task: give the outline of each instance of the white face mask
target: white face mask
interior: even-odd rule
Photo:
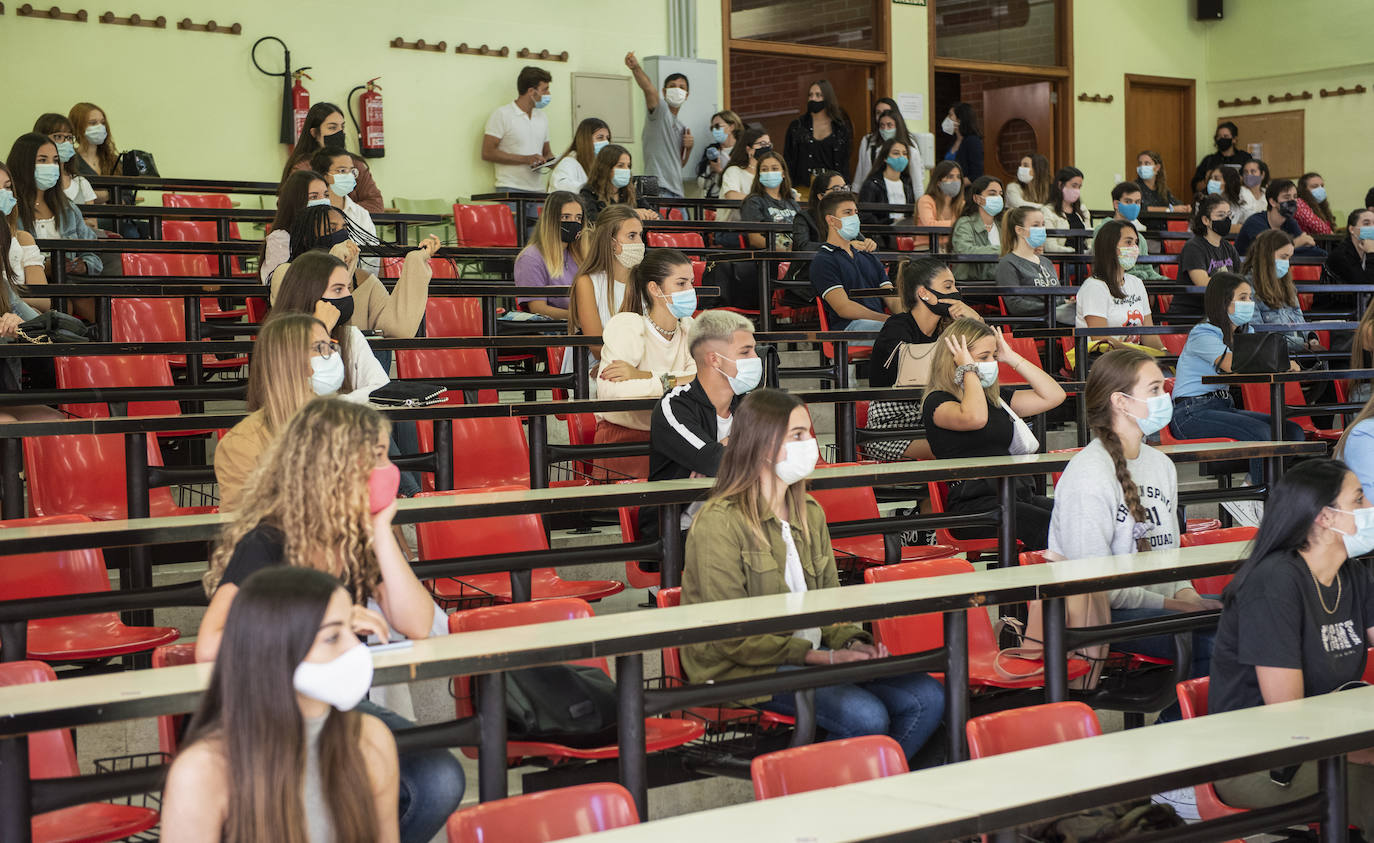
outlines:
[[[686,101],[688,94],[687,90],[677,87],[667,88],[664,94],[664,97],[671,107],[679,107]]]
[[[1033,175],[1032,168],[1023,166],[1022,167],[1018,167],[1017,174],[1018,181],[1023,184],[1028,184],[1032,181]]]
[[[372,656],[366,646],[359,642],[353,647],[329,662],[315,663],[304,661],[297,666],[293,675],[293,686],[297,692],[305,696],[328,704],[341,711],[349,711],[356,707],[364,697],[372,684],[373,672]]]
[[[955,134],[956,125],[953,119],[947,116],[943,121],[941,125],[942,131],[946,134],[951,136]]]
[[[774,463],[775,474],[783,482],[789,486],[803,480],[813,472],[819,458],[819,446],[815,437],[806,440],[785,442],[786,458]]]
[[[311,359],[312,374],[311,381],[312,388],[317,395],[323,396],[335,393],[343,384],[345,377],[345,372],[341,353],[335,352],[328,357],[314,356]]]
[[[632,269],[638,266],[643,260],[645,251],[645,245],[641,242],[634,243],[621,243],[621,252],[615,255],[617,261],[624,267],[628,269]]]
[[[742,358],[731,360],[736,364],[737,372],[736,376],[730,376],[716,366],[717,370],[725,375],[734,393],[738,395],[742,395],[757,387],[761,380],[763,372],[763,363],[761,358],[754,357],[750,358]],[[732,358],[725,358],[722,354],[722,359],[730,360]]]
[[[997,380],[1000,369],[998,361],[978,361],[977,366],[980,385],[985,388],[991,387]]]
[[[1374,508],[1367,507],[1351,511],[1342,510],[1333,506],[1329,508],[1334,511],[1352,515],[1354,522],[1355,532],[1348,534],[1334,527],[1328,528],[1341,535],[1348,557],[1355,558],[1365,555],[1374,549]]]

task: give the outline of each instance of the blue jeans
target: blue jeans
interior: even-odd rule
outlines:
[[[856,319],[850,321],[844,328],[845,331],[859,332],[877,332],[881,330],[884,323],[878,320],[862,319]],[[847,343],[851,348],[862,347],[871,348],[873,344],[872,340],[865,341],[855,341]]]
[[[926,673],[913,673],[854,684],[844,684],[815,688],[816,724],[826,731],[832,740],[876,734],[888,735],[898,742],[909,760],[915,755],[939,726],[944,712],[944,686]],[[790,716],[796,716],[795,692],[784,692],[763,703],[763,708]],[[794,665],[781,665],[779,671],[802,669]]]
[[[443,829],[448,818],[460,805],[465,788],[465,775],[458,759],[447,748],[434,748],[399,754],[399,835],[402,843],[427,843]],[[393,733],[415,727],[414,723],[401,716],[364,699],[356,710],[379,717]]]
[[[1270,441],[1271,437],[1271,415],[1234,408],[1228,393],[1212,393],[1214,395],[1175,399],[1171,431],[1177,438],[1232,438],[1240,440]],[[1284,440],[1301,441],[1306,437],[1301,428],[1291,420],[1284,420]],[[1252,482],[1263,482],[1263,459],[1250,460],[1249,473]]]
[[[1113,642],[1110,648],[1116,651],[1172,660],[1175,655],[1172,635],[1156,636]],[[1215,630],[1192,630],[1192,667],[1188,678],[1210,675],[1210,664]],[[1111,613],[1112,624],[1172,615],[1177,613],[1163,608],[1112,608]],[[1159,720],[1165,722],[1179,719],[1180,713],[1177,702],[1173,702],[1160,713]]]

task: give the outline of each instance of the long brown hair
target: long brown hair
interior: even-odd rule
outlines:
[[[771,472],[786,433],[791,412],[805,404],[796,395],[779,389],[759,388],[749,393],[735,411],[736,426],[722,457],[717,477],[710,494],[708,505],[718,500],[732,500],[746,518],[757,549],[767,549],[769,540],[763,529],[763,523],[773,511],[765,495],[760,476],[765,470]],[[806,531],[806,482],[791,484],[784,496],[788,522]]]
[[[221,839],[238,843],[308,843],[303,793],[307,749],[304,723],[293,684],[293,673],[312,648],[329,603],[341,585],[336,579],[318,571],[279,565],[259,571],[245,581],[231,604],[210,682],[191,723],[185,746],[206,740],[223,759],[229,784],[228,807]],[[362,717],[357,711],[342,712],[331,707],[317,741],[322,789],[338,843],[362,843],[374,839],[378,825],[370,778],[360,746]]]
[[[1140,498],[1138,485],[1131,476],[1126,461],[1121,441],[1113,427],[1114,418],[1111,397],[1118,392],[1129,395],[1133,389],[1141,367],[1152,361],[1148,355],[1136,349],[1116,349],[1101,356],[1092,366],[1087,380],[1084,398],[1086,404],[1088,425],[1092,435],[1100,441],[1112,460],[1116,479],[1121,487],[1125,504],[1132,518],[1138,523],[1148,523],[1147,515]],[[1148,538],[1141,537],[1135,541],[1137,551],[1149,551]]]
[[[1118,249],[1123,231],[1136,232],[1132,223],[1119,220],[1109,220],[1102,225],[1093,241],[1093,277],[1103,281],[1114,299],[1122,299],[1125,295],[1123,287],[1124,275],[1119,281],[1117,276],[1121,269]]]
[[[289,234],[297,214],[306,207],[308,201],[309,185],[315,181],[323,182],[328,190],[328,180],[318,172],[308,169],[292,171],[280,184],[276,199],[276,211],[268,232],[280,231]],[[259,254],[260,261],[266,258],[266,236]]]
[[[33,128],[34,132],[49,136],[66,133],[76,136],[69,118],[58,113],[43,113],[36,121]],[[61,164],[62,171],[69,176],[77,176],[76,163],[79,157],[74,153],[71,158]],[[73,146],[77,143],[74,139]]]
[[[969,318],[960,318],[950,323],[937,338],[931,362],[930,379],[923,394],[923,398],[937,392],[945,392],[959,398],[963,397],[963,385],[955,381],[954,374],[958,366],[946,340],[963,338],[970,346],[975,342],[986,337],[996,337],[995,329],[980,321]],[[996,405],[1000,397],[999,386],[995,380],[992,385],[983,389],[989,404]]]
[[[1308,186],[1309,179],[1320,178],[1320,174],[1315,172],[1303,173],[1297,181],[1299,199],[1308,205],[1314,214],[1326,222],[1330,227],[1335,228],[1335,218],[1327,199],[1318,201]]]
[[[1279,249],[1292,244],[1292,239],[1287,233],[1277,229],[1267,229],[1255,237],[1247,251],[1241,272],[1251,279],[1256,297],[1271,309],[1287,306],[1293,307],[1298,305],[1298,295],[1291,271],[1281,278],[1276,274],[1275,255]]]
[[[793,202],[793,187],[786,162],[782,155],[775,151],[771,151],[759,157],[758,163],[761,168],[763,161],[770,160],[776,161],[781,166],[782,180],[778,188],[780,199],[785,202]],[[757,173],[748,195],[760,195],[767,196],[767,190],[763,185]]]
[[[595,156],[593,136],[598,130],[605,129],[609,132],[609,126],[604,120],[594,117],[583,118],[575,130],[574,136],[567,149],[555,162],[554,167],[568,156],[573,156],[586,173],[590,173]]]
[[[961,215],[964,207],[966,192],[962,190],[953,197],[947,197],[939,186],[942,180],[949,176],[951,172],[958,170],[962,176],[962,171],[956,162],[945,160],[936,164],[929,177],[924,195],[930,196],[934,200],[937,212],[944,202],[948,202],[952,216],[957,217]]]
[[[203,580],[208,595],[214,593],[241,538],[261,523],[281,531],[284,542],[283,558],[290,564],[339,574],[359,605],[372,596],[381,578],[374,548],[367,481],[376,464],[374,449],[391,425],[373,408],[331,396],[315,398],[302,407],[270,445],[244,487],[237,517],[224,525]]]
[[[292,261],[283,277],[273,309],[274,313],[297,313],[313,315],[317,304],[328,287],[330,276],[338,269],[347,270],[347,265],[339,258],[325,251],[312,250],[298,256]],[[329,335],[338,342],[345,366],[345,380],[339,391],[346,394],[353,390],[350,362],[352,358],[352,332],[349,324],[340,319]]]
[[[1030,154],[1032,173],[1031,183],[1022,185],[1022,193],[1025,200],[1035,204],[1046,204],[1049,200],[1051,185],[1051,174],[1050,163],[1047,157],[1038,153]]]
[[[105,142],[96,147],[98,160],[100,165],[100,175],[110,175],[114,173],[119,153],[114,140],[108,112],[93,103],[79,102],[70,109],[68,119],[72,126],[78,148],[85,138],[86,121],[91,111],[100,111],[105,118],[105,125],[107,134]]]
[[[621,226],[630,219],[638,219],[634,207],[621,204],[609,205],[600,212],[590,233],[584,230],[583,239],[587,244],[584,248],[585,261],[579,275],[590,276],[599,272],[607,274],[606,295],[607,312],[618,313],[631,307],[630,289],[627,284],[625,297],[618,303],[613,301],[614,281],[613,267],[615,260],[614,242]],[[569,300],[568,330],[570,334],[577,332],[577,298],[574,291]]]
[[[274,313],[265,322],[260,331],[251,356],[247,389],[247,408],[250,412],[262,410],[267,431],[275,433],[283,429],[298,409],[314,397],[311,381],[311,337],[314,326],[325,328],[324,324],[312,315],[297,313]]]
[[[612,182],[612,174],[622,155],[630,156],[632,169],[633,157],[625,147],[615,144],[608,144],[596,156],[588,173],[586,188],[600,200],[609,204],[623,204],[634,206],[636,199],[633,180],[622,188],[617,188]]]
[[[550,277],[557,278],[562,276],[569,254],[577,263],[581,256],[580,239],[571,244],[564,244],[561,235],[561,217],[563,208],[568,204],[577,204],[584,214],[584,228],[586,211],[580,196],[568,191],[553,191],[548,194],[541,214],[527,248],[532,248],[537,251]]]
[[[9,221],[17,213],[17,209],[11,211],[11,217],[0,223],[0,255],[7,256],[0,260],[0,313],[9,312],[12,291],[22,296],[28,294],[23,275],[17,275],[8,258],[11,247],[11,241],[14,236]],[[10,178],[12,186],[14,180],[7,165],[0,161],[0,171]]]

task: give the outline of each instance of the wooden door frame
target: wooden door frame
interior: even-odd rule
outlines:
[[[1126,73],[1124,77],[1123,112],[1123,146],[1128,142],[1125,138],[1126,115],[1130,113],[1134,84],[1177,89],[1184,92],[1185,98],[1183,120],[1183,130],[1184,138],[1183,159],[1185,167],[1192,166],[1191,162],[1197,161],[1196,152],[1196,80],[1189,78],[1166,77]],[[1123,172],[1130,173],[1135,172],[1135,163],[1140,151],[1126,148],[1124,153],[1127,166]]]
[[[965,72],[1020,77],[1028,81],[1049,81],[1056,100],[1055,143],[1050,156],[1056,167],[1073,161],[1075,152],[1074,119],[1074,105],[1073,0],[1057,0],[1056,17],[1057,66],[1043,66],[938,57],[936,35],[936,7],[938,0],[927,0],[928,59],[928,131],[938,134],[944,114],[937,114],[934,99],[936,72]]]
[[[722,30],[722,59],[721,66],[722,94],[722,108],[730,109],[730,54],[735,50],[758,54],[768,54],[801,59],[814,59],[870,65],[874,69],[875,87],[873,99],[892,96],[891,54],[891,0],[874,0],[875,14],[874,18],[875,38],[880,49],[854,49],[752,39],[737,39],[732,37],[730,26],[731,0],[721,0]],[[859,126],[854,127],[857,138]],[[860,115],[864,120],[868,119],[868,115]]]

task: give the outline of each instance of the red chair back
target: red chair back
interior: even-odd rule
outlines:
[[[1188,547],[1242,541],[1251,541],[1258,531],[1256,527],[1239,526],[1227,528],[1194,532],[1185,532],[1180,538],[1181,547]],[[1215,576],[1195,578],[1191,581],[1198,594],[1213,595],[1221,594],[1224,589],[1234,578],[1234,574],[1223,574]]]
[[[972,718],[965,725],[971,759],[978,759],[1014,751],[1097,736],[1102,733],[1100,723],[1094,711],[1082,702],[1060,702],[1018,708]]]
[[[153,650],[151,662],[153,668],[160,668],[186,665],[195,663],[195,643],[176,643],[159,646]],[[162,715],[158,717],[158,729],[159,751],[174,756],[179,748],[179,740],[184,724],[190,716],[188,713],[179,715]]]
[[[159,355],[60,357],[55,359],[56,378],[59,389],[135,387],[173,387],[173,381],[167,357]],[[128,402],[127,416],[178,415],[182,412],[178,401],[145,401],[141,402]],[[82,418],[106,418],[111,414],[108,403],[63,405],[64,412]]]
[[[0,592],[6,600],[109,591],[110,583],[101,551],[97,548],[80,549],[0,556]],[[66,524],[89,523],[92,519],[80,514],[56,515],[0,521],[0,528],[41,527]]]
[[[664,647],[661,652],[662,658],[662,673],[665,678],[686,681],[685,671],[682,666],[679,647]],[[681,606],[681,588],[676,586],[671,588],[660,588],[656,595],[656,605],[660,608],[669,608]]]
[[[511,209],[504,205],[473,205],[455,204],[453,208],[456,236],[459,247],[513,247],[517,245],[515,226]]]
[[[456,279],[460,277],[456,264],[451,260],[443,258],[431,258],[430,266],[433,279]],[[399,278],[405,257],[387,257],[382,259],[379,277],[385,279],[394,279]]]
[[[873,622],[874,637],[895,654],[902,655],[943,647],[944,642],[943,614],[935,613],[881,619]],[[948,558],[924,560],[867,568],[864,572],[865,583],[893,582],[903,580],[967,573],[974,571],[974,566],[965,559]],[[968,616],[968,652],[996,652],[998,648],[989,615],[982,611],[969,611]]]
[[[647,242],[650,247],[695,248],[704,248],[704,241],[701,233],[689,231],[649,231],[646,237]]]
[[[65,728],[47,731],[30,733],[28,739],[30,778],[34,780],[71,777],[79,775],[79,769],[70,731]],[[0,687],[5,687],[57,680],[55,673],[49,665],[38,661],[21,660],[0,663]]]
[[[1165,239],[1163,243],[1165,254],[1181,254],[1184,245],[1187,241],[1183,239]],[[1168,220],[1166,224],[1169,232],[1187,232],[1190,228],[1187,220]]]
[[[1210,677],[1199,677],[1179,682],[1175,688],[1183,719],[1206,716],[1208,712],[1208,705]]]
[[[1172,355],[1177,356],[1182,354],[1187,338],[1187,334],[1167,334],[1160,337],[1163,344],[1167,352]],[[1172,389],[1171,382],[1168,390]],[[1173,382],[1172,378],[1167,381]]]
[[[1271,413],[1270,389],[1269,384],[1241,384],[1242,397],[1245,409],[1266,414]],[[1290,408],[1304,407],[1307,403],[1301,384],[1297,382],[1284,383],[1284,402]],[[1295,415],[1295,410],[1289,409],[1287,419],[1295,423],[1305,431],[1311,433],[1317,430],[1311,416],[1303,416]]]
[[[489,357],[483,348],[455,348],[451,349],[399,349],[396,356],[398,376],[402,378],[439,379],[462,377],[490,377],[492,373]],[[497,389],[477,390],[477,403],[496,403],[498,399]],[[463,390],[450,390],[447,397],[450,402],[464,402]]]
[[[205,194],[192,194],[164,193],[162,199],[164,207],[191,208],[217,208],[228,209],[234,207],[228,194],[223,193]]]
[[[1010,331],[1004,329],[1003,334],[1009,346],[1015,352],[1038,367],[1041,366],[1039,352],[1033,339],[1013,337]],[[1013,368],[1004,363],[999,363],[999,382],[1006,384],[1026,383],[1025,379],[1018,374]]]
[[[641,567],[639,562],[631,560],[625,563],[627,583],[633,588],[645,588],[658,587],[661,582],[660,572],[647,570]],[[640,541],[641,533],[638,519],[640,508],[635,506],[619,508],[618,513],[622,542],[627,544]],[[680,588],[662,589],[658,592],[658,602],[661,607],[667,605],[678,606],[680,598]],[[646,481],[637,480],[619,481],[623,483],[638,483]],[[664,593],[672,591],[671,598],[665,598]],[[671,599],[672,603],[664,603],[665,599]],[[677,652],[674,647],[674,659]]]
[[[127,518],[127,500],[124,438],[122,434],[76,435],[30,437],[24,440],[24,462],[29,494],[29,512],[31,516],[84,515],[96,520],[122,520]],[[176,514],[178,509],[167,486],[150,489],[150,514],[155,517]],[[154,437],[148,437],[148,460],[150,466],[162,466],[162,458]]]
[[[485,488],[493,486],[511,486],[528,489],[530,480],[528,446],[523,427],[518,419],[510,418],[453,419],[452,426],[454,443],[465,448],[454,447],[454,479],[456,488]],[[419,444],[423,451],[433,451],[433,423],[417,422]],[[422,482],[428,490],[432,488],[433,475],[423,474]]]
[[[447,823],[448,843],[544,843],[637,824],[639,820],[632,796],[624,787],[615,783],[602,782],[565,787],[487,802],[453,813]]]
[[[468,297],[431,297],[426,304],[425,326],[427,335],[433,337],[469,337],[482,336],[482,315],[480,299]]]
[[[904,752],[896,741],[885,735],[869,735],[802,746],[760,755],[751,761],[751,773],[756,799],[768,799],[906,773],[909,769]]]
[[[120,254],[124,275],[146,277],[173,276],[184,276],[207,277],[214,275],[213,266],[210,256],[202,254],[158,253],[137,253],[128,252]]]

